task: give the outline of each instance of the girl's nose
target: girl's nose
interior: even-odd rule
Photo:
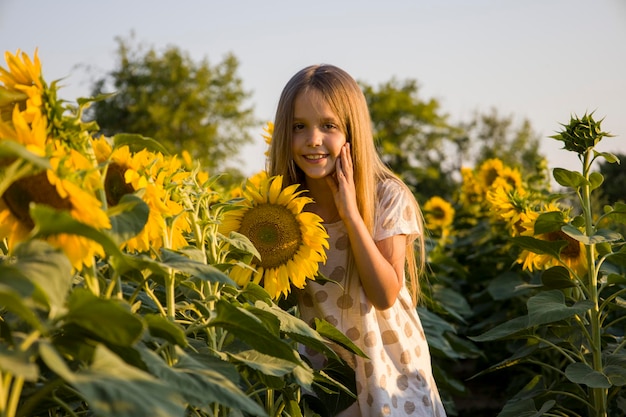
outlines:
[[[316,128],[312,128],[308,136],[307,141],[307,145],[312,147],[316,147],[321,145],[323,140],[323,133],[318,129]]]

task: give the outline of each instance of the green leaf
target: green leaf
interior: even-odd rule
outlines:
[[[185,405],[179,393],[170,386],[169,381],[156,379],[151,375],[137,368],[130,366],[102,345],[96,345],[92,364],[87,368],[75,373],[71,371],[61,356],[52,345],[45,343],[40,343],[40,354],[43,360],[50,369],[74,387],[85,399],[94,415],[101,417],[135,417],[140,416],[163,417],[183,417],[185,413]]]
[[[528,236],[519,236],[511,238],[514,243],[524,249],[537,254],[546,254],[558,259],[560,255],[560,251],[569,244],[565,240],[555,241],[547,241]]]
[[[257,301],[254,306],[261,310],[269,312],[275,316],[279,320],[280,326],[280,331],[284,332],[292,339],[304,345],[312,348],[320,352],[329,358],[331,357],[338,358],[336,352],[327,346],[323,337],[317,331],[313,329],[304,321],[288,313],[275,305],[269,305],[265,302],[261,301]]]
[[[131,346],[140,339],[144,329],[144,323],[139,317],[131,312],[129,306],[123,304],[117,300],[98,298],[86,289],[78,288],[70,296],[68,304],[68,313],[65,319],[67,323],[75,324],[98,338],[114,345],[125,346]]]
[[[27,352],[10,349],[12,350],[7,349],[5,345],[0,345],[0,368],[3,372],[4,375],[9,374],[22,377],[27,381],[36,381],[39,376],[39,367],[34,363],[34,359]]]
[[[561,230],[570,237],[586,245],[615,242],[622,240],[622,236],[618,233],[610,230],[605,229],[601,229],[596,232],[593,236],[587,236],[577,228],[570,225],[564,225]]]
[[[508,271],[495,277],[494,279],[490,280],[487,286],[487,290],[494,300],[505,300],[520,296],[529,290],[523,287],[525,283],[520,277],[519,273]]]
[[[178,345],[184,347],[188,346],[188,341],[183,328],[178,324],[173,322],[166,317],[156,314],[145,314],[143,317],[147,324],[151,336],[162,338],[174,345]]]
[[[572,382],[589,386],[591,388],[610,388],[612,385],[607,376],[600,372],[592,369],[590,366],[584,363],[577,362],[569,365],[565,370],[566,377]]]
[[[526,329],[532,327],[529,323],[529,316],[521,316],[496,326],[482,334],[477,336],[470,337],[468,338],[474,341],[479,342],[491,341],[506,338]]]
[[[576,282],[572,279],[569,272],[565,267],[561,266],[554,266],[542,272],[541,279],[544,286],[550,289],[558,289],[574,287],[576,286]]]
[[[44,300],[49,310],[50,317],[54,318],[65,309],[65,303],[67,295],[72,285],[73,276],[71,263],[64,253],[45,242],[36,240],[21,243],[14,252],[17,262],[13,265],[38,288],[37,294]]]
[[[152,152],[159,152],[164,155],[169,155],[169,153],[163,145],[154,139],[137,134],[123,133],[113,135],[114,148],[119,148],[123,146],[128,146],[131,153],[143,150],[148,150]]]
[[[281,339],[270,332],[262,325],[260,320],[244,309],[236,306],[220,298],[216,303],[215,308],[216,316],[209,321],[209,325],[213,327],[219,327],[230,332],[236,337],[240,339],[251,347],[263,353],[290,361],[296,364],[301,364],[301,360],[296,351],[289,346]]]
[[[278,377],[282,377],[292,372],[297,365],[290,361],[283,360],[272,356],[263,354],[255,350],[246,350],[235,353],[228,353],[228,356],[234,360],[241,363],[266,375]]]
[[[620,163],[620,159],[614,154],[609,152],[598,152],[594,150],[594,154],[598,157],[602,157],[609,163]]]
[[[111,260],[111,265],[121,274],[130,270],[141,269],[136,263],[135,258],[129,256],[123,253],[110,235],[76,220],[66,211],[57,210],[45,205],[31,205],[30,212],[31,217],[35,223],[32,235],[36,238],[65,233],[78,235],[86,237],[100,244]]]
[[[27,323],[33,328],[43,333],[46,333],[45,327],[46,327],[44,322],[40,321],[39,317],[31,307],[27,303],[28,299],[24,299],[21,294],[16,291],[13,287],[0,283],[0,305],[3,309],[11,312],[15,314]]]
[[[48,159],[33,153],[26,149],[26,147],[17,142],[9,140],[2,140],[0,143],[0,157],[7,158],[17,157],[27,161],[39,168],[44,169],[52,169]]]
[[[601,173],[597,172],[592,172],[589,177],[589,180],[591,185],[590,189],[592,190],[596,189],[601,186],[604,180],[604,177]]]
[[[171,268],[175,270],[209,282],[218,283],[234,286],[236,286],[235,282],[231,280],[228,276],[218,269],[211,265],[206,264],[193,260],[188,257],[167,249],[162,249],[162,255],[161,259],[164,266]]]
[[[234,248],[244,253],[247,253],[252,255],[261,260],[261,256],[256,248],[252,243],[247,236],[244,235],[237,232],[231,231],[228,237],[222,236],[223,240],[228,243]]]
[[[327,338],[336,343],[347,350],[364,358],[368,358],[368,356],[346,336],[341,332],[334,326],[327,321],[322,319],[315,318],[314,325],[316,331],[322,336]]]
[[[442,285],[435,285],[432,287],[433,293],[433,298],[437,300],[444,308],[446,312],[462,323],[466,323],[465,318],[470,317],[473,313],[472,309],[464,296],[457,291],[449,287],[446,287]]]
[[[252,400],[231,380],[208,364],[203,363],[193,358],[177,346],[175,353],[178,360],[174,367],[168,366],[156,353],[144,348],[140,349],[141,355],[149,370],[161,380],[166,381],[170,389],[184,398],[186,402],[193,406],[200,408],[204,407],[209,408],[214,402],[245,411],[256,416],[266,416],[265,411],[256,403]]]
[[[548,411],[553,408],[556,403],[554,400],[546,401],[538,411],[533,400],[531,399],[524,400],[519,400],[508,402],[503,409],[496,417],[542,417]]]
[[[143,229],[148,219],[150,208],[141,198],[133,194],[125,194],[120,200],[118,204],[113,207],[109,208],[108,213],[112,227],[110,233],[118,244],[125,242],[139,234]]]
[[[534,230],[534,234],[541,234],[553,232],[560,230],[562,226],[566,224],[564,212],[560,211],[553,211],[540,214],[535,221]]]
[[[586,185],[590,184],[588,180],[580,173],[575,171],[571,171],[561,168],[555,168],[553,171],[553,175],[558,184],[565,187],[577,188]]]
[[[570,307],[565,304],[565,298],[563,293],[559,290],[550,290],[538,294],[532,297],[527,301],[529,325],[534,326],[538,326],[566,319],[578,315],[582,315],[592,307],[593,303],[588,300],[580,301]]]

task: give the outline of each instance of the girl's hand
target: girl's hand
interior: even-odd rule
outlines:
[[[346,143],[342,148],[336,162],[336,169],[334,174],[325,178],[333,194],[336,207],[341,218],[345,220],[359,215],[356,197],[356,192],[353,175],[354,173],[352,160],[350,150],[350,144]]]

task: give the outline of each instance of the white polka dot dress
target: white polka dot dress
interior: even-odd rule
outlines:
[[[430,354],[421,323],[406,286],[403,287],[394,305],[385,311],[376,310],[367,299],[361,285],[355,268],[349,280],[346,275],[348,254],[351,248],[343,221],[325,225],[329,236],[330,249],[326,264],[320,265],[321,273],[342,285],[329,283],[322,285],[309,281],[301,294],[299,308],[303,319],[311,324],[315,317],[323,318],[333,324],[366,353],[369,359],[341,352],[345,360],[355,368],[358,401],[338,415],[354,417],[404,416],[419,417],[442,417],[446,415],[432,374]],[[380,240],[393,235],[404,234],[413,240],[420,232],[414,207],[410,202],[413,197],[393,180],[387,180],[380,185],[374,239]],[[314,351],[306,350],[302,352],[309,358],[315,367],[323,367],[325,357]]]

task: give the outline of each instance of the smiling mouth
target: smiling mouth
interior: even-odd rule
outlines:
[[[303,157],[308,160],[319,160],[324,158],[327,157],[327,154],[317,154],[313,155],[304,155]]]

